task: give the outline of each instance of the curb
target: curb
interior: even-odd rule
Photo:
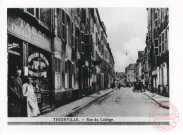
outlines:
[[[114,91],[109,91],[111,92],[108,92],[103,95],[92,100],[87,103],[74,108],[74,109],[66,114],[59,116],[62,117],[72,117],[73,114],[78,112],[84,108],[99,100],[102,98],[106,97],[108,95]]]
[[[169,109],[169,107],[165,106],[164,105],[157,101],[153,98],[144,92],[144,94],[150,98],[157,103],[162,107],[166,109]]]

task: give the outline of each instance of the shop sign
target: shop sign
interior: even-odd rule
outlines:
[[[16,48],[20,48],[19,44],[17,43],[11,43],[13,44],[8,44],[8,49]]]
[[[28,63],[29,63],[28,67],[29,69],[28,74],[32,76],[38,77],[42,77],[43,76],[45,78],[47,78],[47,69],[49,65],[49,63],[45,56],[41,53],[36,52],[32,54],[28,57]]]
[[[45,56],[41,53],[36,52],[36,53],[31,54],[28,59],[29,64],[32,60],[33,59],[37,57],[39,57],[43,59],[46,63],[48,65],[49,65],[48,61]],[[43,65],[44,65],[44,64],[43,63]]]
[[[42,45],[40,46],[43,47],[47,47],[47,49],[51,49],[50,42],[49,38],[43,33],[22,19],[20,18],[13,18],[9,16],[8,17],[8,30],[9,30],[28,40],[30,42],[34,44]]]

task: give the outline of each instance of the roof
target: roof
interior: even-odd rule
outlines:
[[[135,63],[133,63],[129,64],[126,68],[126,70],[134,70],[135,68]]]

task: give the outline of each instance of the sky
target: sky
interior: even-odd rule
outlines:
[[[107,41],[109,42],[113,55],[115,63],[115,71],[120,72],[124,72],[126,67],[131,63],[135,63],[138,57],[138,51],[142,51],[144,50],[146,45],[145,42],[147,30],[147,13],[146,8],[134,8],[128,7],[130,8],[98,8],[101,20],[102,21],[103,21],[106,27],[106,31],[108,36]]]

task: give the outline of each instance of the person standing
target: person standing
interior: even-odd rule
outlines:
[[[121,85],[121,84],[119,83],[118,88],[120,91]]]
[[[26,77],[25,80],[25,82],[22,87],[23,93],[23,94],[27,99],[27,116],[30,117],[34,117],[40,114],[40,111],[38,105],[36,96],[34,92],[34,89],[32,83],[32,78],[30,77]]]
[[[22,81],[20,77],[21,75],[21,70],[17,70],[15,76],[14,74],[9,78],[8,87],[8,117],[21,117],[21,113],[22,101],[23,97],[22,88]]]

